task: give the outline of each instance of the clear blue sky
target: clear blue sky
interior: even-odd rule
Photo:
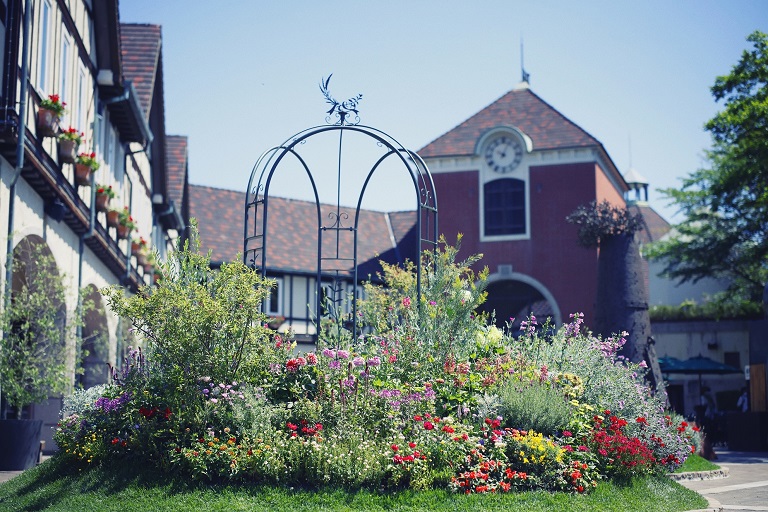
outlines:
[[[520,81],[520,41],[524,41],[525,65],[534,92],[600,141],[623,174],[631,165],[651,182],[651,205],[670,220],[675,213],[654,189],[679,186],[681,178],[703,165],[702,153],[711,143],[702,125],[720,108],[708,91],[717,76],[727,73],[747,47],[746,36],[756,29],[768,32],[768,0],[520,1],[289,1],[121,0],[121,22],[162,24],[166,132],[189,136],[190,182],[245,191],[252,166],[262,152],[301,130],[324,123],[325,103],[317,87],[321,77],[334,73],[330,89],[340,99],[362,92],[361,122],[390,134],[407,148],[417,150],[502,96]],[[411,209],[413,201],[387,191],[368,201],[366,207],[383,210]],[[287,188],[272,192],[286,197],[292,192]]]

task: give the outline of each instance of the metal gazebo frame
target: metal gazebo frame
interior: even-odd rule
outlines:
[[[287,158],[293,158],[300,164],[311,185],[316,211],[317,242],[315,319],[316,323],[315,342],[320,332],[320,320],[323,316],[323,277],[332,281],[332,300],[338,307],[343,299],[341,285],[345,277],[353,283],[352,304],[352,338],[357,339],[357,294],[360,283],[358,272],[358,252],[360,209],[372,176],[386,162],[394,158],[410,175],[416,194],[416,227],[418,235],[414,260],[417,264],[417,293],[420,299],[422,276],[420,258],[425,246],[436,251],[438,238],[437,201],[433,179],[423,159],[417,154],[406,149],[390,135],[372,127],[360,125],[356,106],[362,95],[339,104],[326,92],[329,79],[321,83],[321,90],[332,107],[327,113],[326,124],[306,129],[290,137],[283,143],[264,152],[254,166],[249,179],[245,203],[243,258],[245,264],[258,269],[266,278],[269,250],[267,236],[270,190],[273,177]],[[344,135],[352,131],[373,139],[384,151],[369,170],[358,196],[352,225],[345,227],[351,208],[340,205],[342,157],[344,153]],[[338,151],[336,185],[337,195],[335,209],[328,216],[328,223],[324,225],[321,213],[321,204],[314,176],[307,161],[300,153],[300,146],[311,138],[327,132],[338,133]],[[350,259],[341,253],[341,237],[343,232],[351,232],[353,236],[353,255]],[[323,241],[325,236],[331,237],[331,249],[324,252]],[[330,121],[334,113],[337,119],[333,125]],[[337,323],[342,324],[342,318],[336,318]]]

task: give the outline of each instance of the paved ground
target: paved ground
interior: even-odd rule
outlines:
[[[729,474],[728,478],[693,481],[680,481],[681,484],[700,493],[711,500],[712,505],[720,505],[719,510],[716,506],[713,510],[734,511],[768,511],[768,453],[756,452],[734,452],[717,450],[718,459],[712,462],[729,469]]]

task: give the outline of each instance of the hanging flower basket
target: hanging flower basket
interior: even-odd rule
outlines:
[[[137,260],[138,265],[143,266],[145,266],[148,262],[147,254],[143,252],[138,252],[136,253],[135,253]]]
[[[41,108],[38,110],[37,123],[37,132],[42,137],[56,137],[59,129],[59,117],[51,110]]]
[[[100,166],[96,158],[96,154],[93,152],[89,153],[80,153],[75,160],[75,180],[78,185],[85,186],[90,186],[91,180],[90,181],[91,174],[97,170]]]
[[[77,151],[79,144],[77,141],[69,139],[62,139],[60,138],[58,142],[58,149],[59,161],[62,163],[66,163],[71,164],[75,162]]]
[[[110,200],[109,196],[101,194],[97,194],[95,200],[95,207],[97,211],[102,212],[107,212],[108,210]]]
[[[96,186],[96,197],[95,206],[97,211],[104,212],[109,212],[109,203],[116,195],[111,185],[107,186],[98,184]]]
[[[39,136],[46,137],[54,137],[58,135],[60,118],[64,114],[66,103],[62,102],[58,95],[54,94],[41,101],[37,117],[37,131]]]
[[[107,227],[118,227],[119,223],[119,217],[120,213],[119,210],[108,210],[106,214],[107,220]]]
[[[84,186],[90,186],[91,182],[91,175],[93,171],[91,167],[87,165],[79,163],[75,165],[75,181],[77,185]]]
[[[142,237],[132,239],[131,248],[131,252],[136,255],[140,253],[146,254],[148,249],[148,242]]]
[[[126,239],[130,236],[131,228],[129,227],[124,225],[118,224],[116,228],[117,228],[117,238],[120,239]]]

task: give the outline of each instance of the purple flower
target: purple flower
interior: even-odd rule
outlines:
[[[333,350],[328,348],[324,348],[322,352],[323,356],[333,359],[336,357],[336,352]]]
[[[349,353],[348,351],[344,350],[338,350],[337,353],[337,357],[340,359],[348,359],[350,354]]]
[[[363,358],[359,356],[356,356],[352,361],[353,366],[357,367],[365,364],[365,362]]]
[[[334,369],[339,369],[340,367],[340,361],[333,359],[335,360],[333,360],[329,362],[329,368]]]
[[[377,356],[373,356],[375,357],[370,358],[367,363],[369,367],[373,367],[380,366],[381,362],[381,358]]]

